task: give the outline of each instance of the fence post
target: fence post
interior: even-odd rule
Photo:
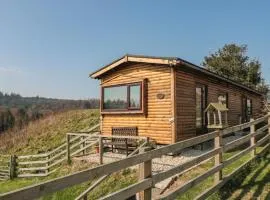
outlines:
[[[85,141],[81,143],[83,144],[80,145],[80,147],[82,150],[85,146]],[[83,155],[87,154],[86,153],[86,151],[84,150],[80,153]],[[80,140],[82,141],[86,138],[84,136],[81,136]]]
[[[152,177],[152,160],[149,160],[145,162],[140,164],[139,167],[139,180],[144,180],[144,179]],[[151,200],[152,198],[152,188],[149,188],[139,193],[139,199],[142,200]],[[151,149],[150,147],[145,147],[140,150],[140,153],[142,153]]]
[[[67,156],[66,154],[67,158],[67,163],[70,164],[71,163],[70,154],[70,136],[68,133],[66,136],[67,150],[66,148],[67,152]]]
[[[215,135],[214,143],[215,149],[220,148],[221,148],[223,144],[222,143],[222,131],[219,129],[217,129],[218,132],[216,136]],[[219,166],[222,162],[222,150],[221,152],[215,155],[215,166]],[[214,177],[215,181],[216,184],[222,180],[222,169],[217,172],[216,172]]]
[[[99,140],[99,155],[100,165],[104,164],[103,163],[103,139],[100,135]]]
[[[270,112],[268,112],[268,126],[270,126],[270,116]],[[268,133],[270,136],[270,127],[268,129]],[[269,141],[270,143],[270,138]]]
[[[252,135],[250,139],[250,145],[251,147],[255,145],[256,144],[255,137],[255,126],[253,123],[250,127],[250,134]],[[251,155],[253,158],[256,154],[256,148],[254,148],[251,152]],[[250,122],[252,122],[255,120],[252,118],[251,117]]]
[[[10,158],[10,179],[12,179],[16,177],[16,155],[11,155]]]
[[[47,169],[45,171],[46,174],[50,173],[49,172],[49,167],[48,169],[50,162],[49,164],[50,155],[49,153],[46,157],[46,162],[47,160],[46,165]]]

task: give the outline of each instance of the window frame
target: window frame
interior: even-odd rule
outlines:
[[[144,81],[138,81],[136,82],[124,83],[111,85],[105,86],[101,86],[101,114],[112,114],[119,113],[128,114],[144,113]],[[104,89],[108,88],[119,87],[121,86],[126,86],[127,88],[126,95],[127,93],[127,107],[123,109],[104,109]],[[132,86],[139,86],[140,90],[140,108],[130,107],[130,87]]]

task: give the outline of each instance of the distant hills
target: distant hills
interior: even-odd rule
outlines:
[[[99,108],[99,99],[77,100],[64,99],[46,98],[37,96],[35,97],[23,97],[19,94],[13,93],[8,94],[0,91],[0,133],[5,131],[14,127],[19,127],[20,129],[30,121],[33,121],[50,114],[55,113],[71,110],[80,109],[95,109]]]

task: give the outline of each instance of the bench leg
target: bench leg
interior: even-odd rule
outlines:
[[[128,146],[127,139],[125,140],[126,146],[126,156],[128,156]]]

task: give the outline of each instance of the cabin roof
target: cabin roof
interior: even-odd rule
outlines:
[[[228,111],[228,109],[225,104],[217,103],[210,103],[205,110],[206,113],[209,109],[213,108],[211,109],[214,109],[220,111]]]
[[[262,95],[263,94],[256,90],[246,86],[236,81],[226,78],[206,69],[180,58],[176,57],[160,57],[152,56],[138,55],[126,54],[126,55],[116,60],[105,66],[90,74],[91,79],[92,78],[99,79],[105,74],[113,69],[117,68],[120,65],[124,63],[131,62],[147,63],[156,64],[160,64],[166,66],[179,66],[184,65],[194,70],[205,74],[211,76],[229,83],[237,86],[246,90],[253,92],[257,94]]]

